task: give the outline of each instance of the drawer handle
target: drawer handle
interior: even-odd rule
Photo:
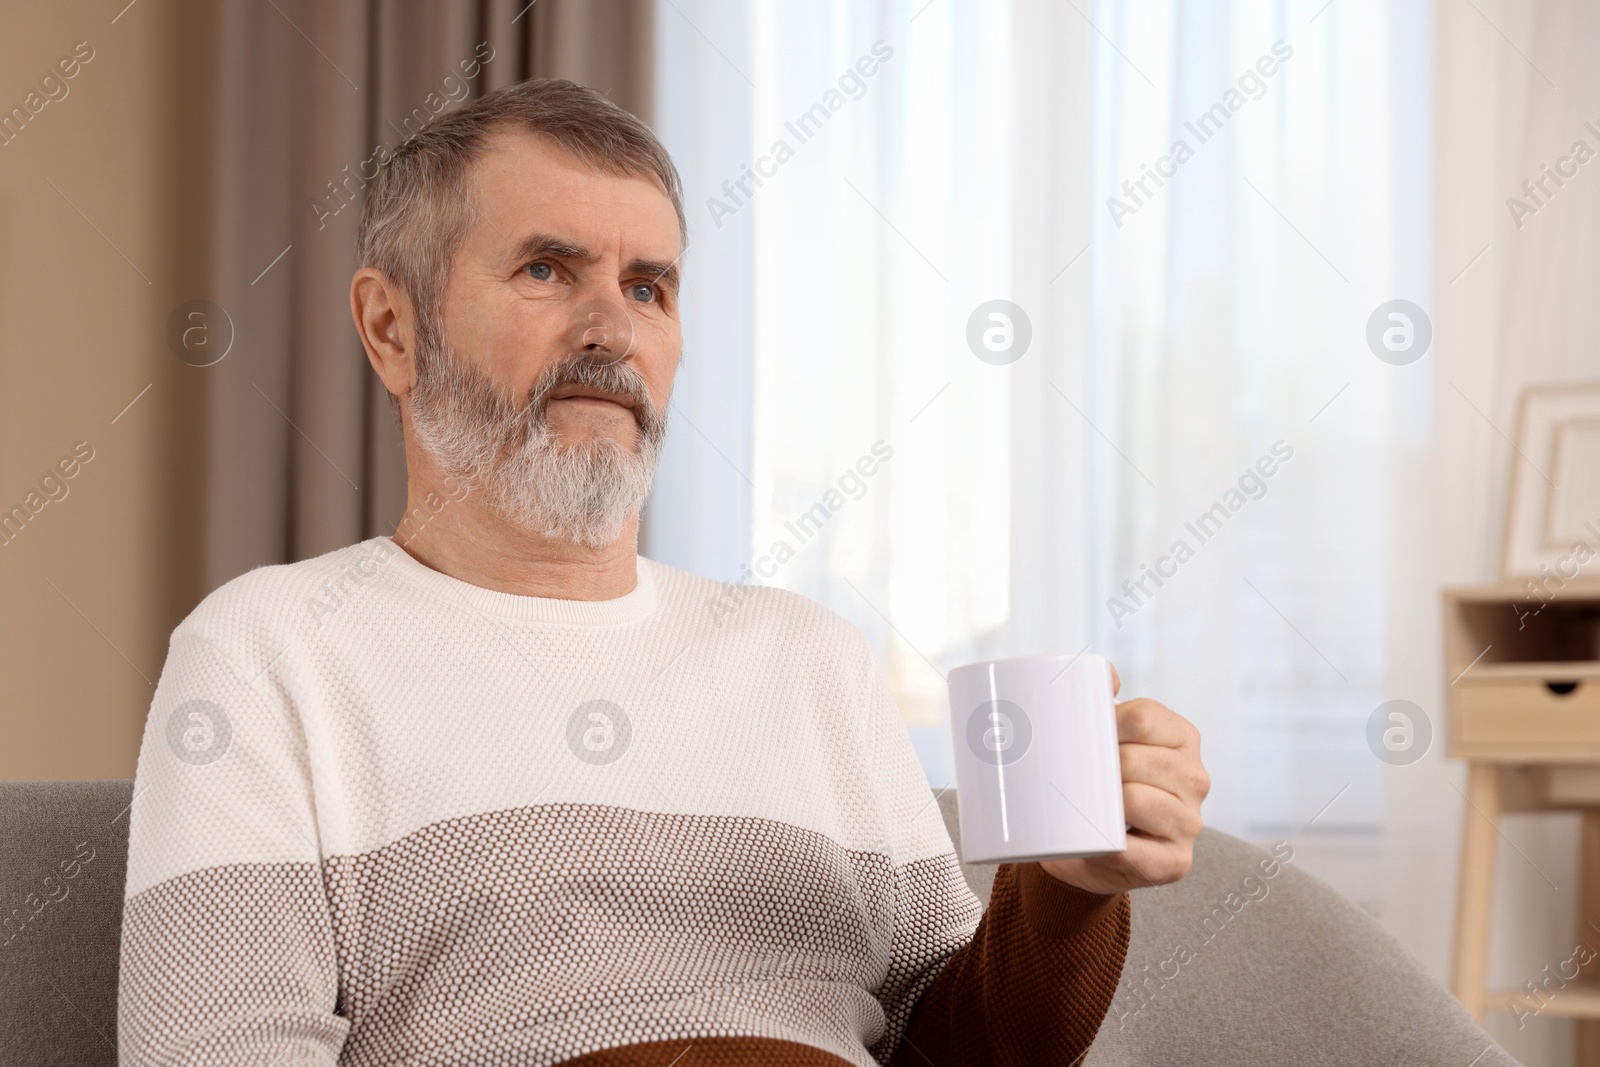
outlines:
[[[1545,681],[1545,686],[1551,693],[1560,696],[1568,696],[1579,688],[1580,682],[1576,681]]]

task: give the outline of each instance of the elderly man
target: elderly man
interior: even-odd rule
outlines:
[[[409,511],[395,533],[291,565],[257,568],[210,594],[175,631],[142,740],[131,825],[119,999],[119,1044],[123,1064],[585,1064],[1070,1064],[1089,1046],[1114,994],[1129,934],[1128,888],[1184,875],[1208,784],[1193,726],[1156,702],[1135,699],[1117,708],[1130,844],[1125,855],[1002,865],[986,912],[971,893],[872,650],[856,628],[800,595],[760,587],[720,614],[728,587],[638,556],[635,533],[659,453],[680,346],[679,266],[687,237],[678,174],[650,130],[596,92],[566,81],[532,81],[487,95],[427,127],[400,148],[367,194],[350,301],[366,354],[397,406],[408,456]]]

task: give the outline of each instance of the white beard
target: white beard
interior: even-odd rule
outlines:
[[[445,344],[432,342],[419,336],[418,380],[408,399],[408,414],[419,445],[450,475],[480,492],[487,506],[514,526],[590,548],[613,544],[648,497],[665,435],[665,416],[657,412],[639,373],[621,362],[600,362],[578,355],[549,367],[521,404],[506,395],[488,377],[456,356]],[[571,381],[631,397],[641,410],[636,449],[629,450],[610,437],[566,443],[547,423],[548,392]]]

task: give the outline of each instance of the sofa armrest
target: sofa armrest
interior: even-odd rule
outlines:
[[[1132,891],[1132,937],[1118,992],[1083,1067],[1134,1067],[1147,1064],[1226,1063],[1233,1067],[1359,1063],[1487,1067],[1517,1064],[1383,927],[1337,891],[1295,866],[1292,845],[1269,852],[1208,827],[1197,841],[1190,875],[1171,885]],[[969,886],[986,902],[996,865],[963,865]],[[958,853],[960,846],[955,790],[939,795],[939,803]]]

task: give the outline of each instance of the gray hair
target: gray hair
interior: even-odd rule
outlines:
[[[468,176],[488,137],[504,127],[540,134],[598,171],[620,176],[653,175],[662,183],[673,205],[680,228],[680,249],[688,245],[681,178],[667,151],[647,125],[596,90],[564,79],[533,79],[490,92],[441,117],[402,142],[367,189],[356,237],[359,265],[376,268],[401,287],[412,302],[423,351],[441,350],[437,312],[453,259],[476,213]]]

